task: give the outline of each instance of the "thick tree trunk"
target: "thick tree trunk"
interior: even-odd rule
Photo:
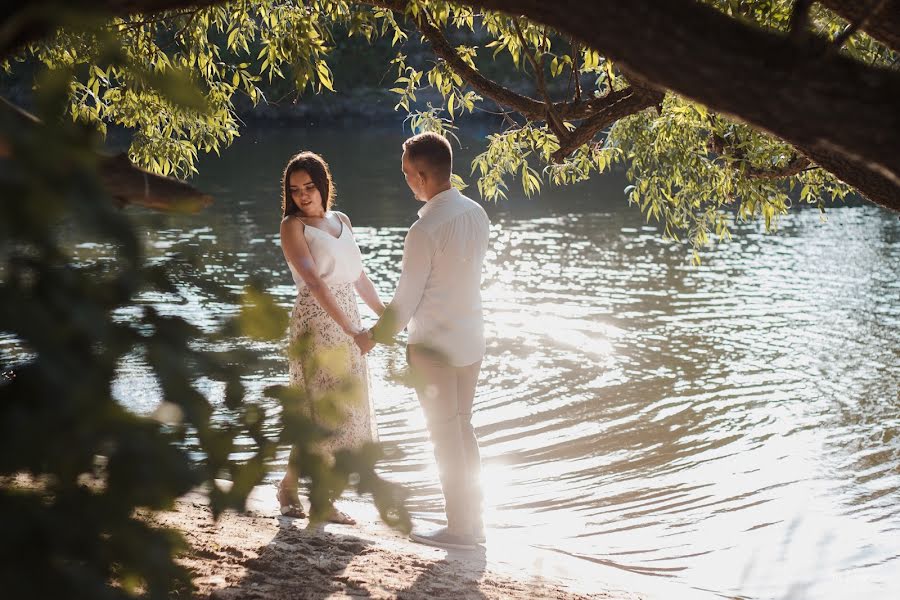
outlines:
[[[702,103],[715,110],[733,116],[786,140],[877,204],[900,211],[900,111],[896,108],[900,93],[900,73],[868,66],[807,43],[798,43],[784,36],[754,28],[691,0],[609,0],[591,3],[575,0],[459,0],[464,4],[520,15],[555,28],[619,62],[644,79]]]

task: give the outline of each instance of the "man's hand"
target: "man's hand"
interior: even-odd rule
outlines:
[[[372,337],[371,331],[367,329],[357,333],[354,337],[354,341],[365,356],[376,344]]]

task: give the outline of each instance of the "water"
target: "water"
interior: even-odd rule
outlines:
[[[900,224],[896,216],[867,205],[832,209],[824,223],[816,211],[796,212],[783,221],[779,235],[764,235],[756,225],[740,227],[733,242],[705,254],[701,267],[691,266],[687,247],[664,241],[623,198],[621,177],[613,176],[564,190],[549,189],[538,199],[517,198],[489,208],[494,227],[484,286],[488,344],[474,418],[484,457],[488,525],[496,532],[519,532],[529,543],[619,571],[674,580],[687,592],[754,598],[900,598],[900,435]],[[399,173],[400,130],[375,128],[362,130],[270,129],[247,133],[220,158],[202,161],[196,184],[217,197],[216,205],[199,217],[143,217],[150,256],[161,256],[180,243],[199,248],[206,258],[204,270],[179,276],[187,303],[175,305],[156,298],[161,308],[208,327],[237,310],[233,304],[210,299],[197,284],[207,279],[238,291],[251,274],[262,278],[287,309],[295,293],[277,243],[281,167],[291,153],[305,147],[322,152],[332,162],[341,208],[351,216],[370,277],[387,300],[398,278],[403,236],[417,209]],[[402,359],[401,349],[377,347],[370,361],[381,438],[391,453],[382,473],[412,489],[416,517],[438,519],[441,513],[440,495],[423,421],[413,394],[385,374]],[[123,364],[116,393],[137,411],[152,411],[159,394],[146,366],[136,358]],[[274,344],[249,389],[286,382],[286,367]],[[459,164],[467,164],[484,132],[467,130]],[[202,382],[214,397],[222,392],[214,383]]]

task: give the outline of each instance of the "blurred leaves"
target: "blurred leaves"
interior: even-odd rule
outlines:
[[[359,401],[352,381],[316,402],[329,427],[314,421],[301,408],[313,404],[303,391],[287,388],[273,393],[282,406],[271,411],[248,395],[244,382],[256,364],[250,347],[255,340],[281,340],[287,331],[287,312],[258,286],[246,288],[238,317],[215,331],[203,330],[180,316],[164,314],[143,300],[146,292],[180,293],[172,274],[202,264],[202,257],[173,253],[148,265],[130,215],[117,209],[98,176],[101,155],[95,122],[65,118],[69,88],[77,63],[42,72],[34,106],[44,124],[26,128],[8,112],[0,110],[0,139],[11,150],[0,159],[0,334],[5,342],[0,364],[0,584],[11,598],[129,598],[137,592],[148,598],[169,598],[174,590],[189,586],[190,575],[174,559],[187,546],[179,533],[161,528],[140,517],[148,511],[170,509],[180,495],[199,486],[207,491],[214,516],[227,509],[243,509],[248,493],[262,481],[279,446],[288,444],[311,486],[315,515],[327,514],[333,501],[348,488],[372,494],[397,526],[403,526],[402,493],[376,475],[370,450],[349,453],[339,461],[328,461],[314,449],[339,423],[346,402]],[[138,416],[113,398],[112,385],[123,358],[139,356],[150,366],[162,392],[158,410]],[[146,83],[171,107],[192,101],[175,91],[184,81],[163,68]],[[225,384],[221,401],[204,394],[197,385],[201,379]],[[74,249],[84,241],[103,249],[86,261]],[[336,370],[342,359],[326,355],[322,364]],[[93,69],[97,77],[109,76],[108,69]]]
[[[143,589],[150,598],[163,598],[188,575],[171,558],[182,545],[179,536],[134,519],[134,508],[158,509],[172,506],[174,499],[203,480],[203,473],[182,449],[183,438],[152,419],[131,414],[113,399],[110,386],[122,356],[141,348],[148,353],[191,354],[187,344],[197,332],[180,320],[164,320],[150,310],[132,323],[113,318],[114,312],[130,304],[143,285],[166,286],[162,272],[144,271],[141,249],[127,216],[117,210],[96,179],[97,137],[89,127],[59,119],[63,112],[68,71],[46,71],[35,105],[42,119],[56,126],[23,127],[5,113],[0,120],[0,136],[12,149],[11,156],[0,160],[0,223],[0,333],[25,352],[4,355],[13,376],[0,382],[0,477],[37,476],[32,484],[4,483],[0,488],[0,525],[5,533],[0,544],[0,582],[11,597],[125,598],[127,589]],[[109,246],[111,260],[81,264],[71,252],[70,237],[93,240]],[[189,373],[162,370],[170,389],[180,391]],[[193,411],[194,425],[203,425],[208,411]],[[184,397],[172,403],[184,408]]]
[[[283,338],[288,326],[288,314],[278,307],[273,297],[256,287],[247,285],[242,298],[239,319],[239,329],[242,334],[248,337],[259,340],[275,340]]]

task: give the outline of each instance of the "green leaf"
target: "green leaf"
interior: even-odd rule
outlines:
[[[288,324],[288,316],[285,310],[278,305],[272,296],[257,289],[249,287],[245,289],[241,304],[241,309],[238,320],[241,333],[253,339],[275,341],[284,337]]]
[[[334,88],[333,88],[330,70],[325,62],[318,62],[317,65],[317,71],[319,78],[320,83],[326,88],[330,91],[334,92]]]

